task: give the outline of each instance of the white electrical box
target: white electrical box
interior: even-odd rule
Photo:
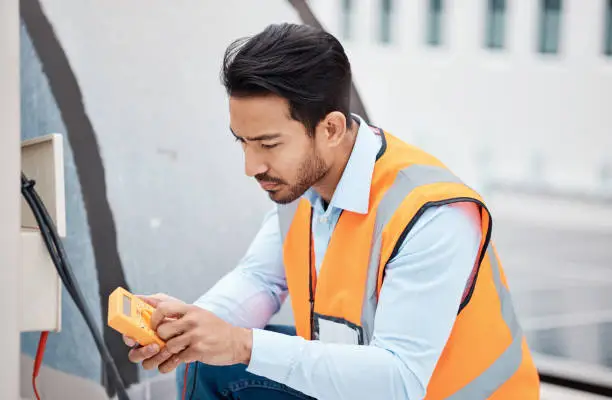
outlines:
[[[22,197],[21,208],[22,299],[21,322],[21,331],[59,331],[61,327],[61,305],[62,283],[43,240],[37,223],[28,204]],[[66,236],[63,148],[62,136],[58,134],[52,134],[21,142],[21,160],[23,174],[36,182],[34,187],[55,224],[58,234],[62,238]]]

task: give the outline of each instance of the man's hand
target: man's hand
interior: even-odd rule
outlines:
[[[196,361],[216,366],[231,365],[241,363],[248,364],[250,360],[252,343],[252,330],[236,327],[226,322],[210,312],[199,307],[174,300],[157,302],[156,309],[151,318],[151,329],[155,330],[160,338],[166,342],[165,350],[174,355],[159,366],[159,372],[166,373],[172,371],[182,362],[186,363]]]
[[[174,355],[164,348],[161,352],[157,344],[153,344],[143,347],[136,347],[137,344],[135,340],[124,335],[123,339],[126,345],[132,348],[128,355],[129,360],[134,363],[138,363],[142,362],[143,368],[148,369],[156,368],[170,359]],[[181,303],[181,301],[165,294],[160,293],[148,296],[139,295],[138,297],[155,308],[161,302],[174,302]]]

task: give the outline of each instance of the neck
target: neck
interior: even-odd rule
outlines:
[[[353,149],[356,139],[359,125],[356,121],[352,121],[351,127],[345,136],[347,138],[339,149],[339,155],[330,168],[327,174],[318,182],[312,187],[328,205],[331,201],[332,197],[343,174]]]

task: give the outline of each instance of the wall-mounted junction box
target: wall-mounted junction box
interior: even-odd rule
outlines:
[[[28,204],[22,197],[21,206],[22,294],[21,331],[59,331],[61,327],[61,304],[62,284],[41,235],[39,227]],[[35,188],[56,226],[58,234],[62,238],[66,236],[63,148],[62,136],[58,134],[52,134],[21,142],[22,170],[27,177],[35,181]]]

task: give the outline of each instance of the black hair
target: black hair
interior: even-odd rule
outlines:
[[[347,127],[351,125],[350,104],[351,82],[351,67],[347,56],[340,42],[332,35],[320,29],[307,25],[284,23],[269,25],[261,32],[253,36],[239,39],[231,43],[225,51],[222,72],[222,81],[228,94],[237,97],[245,97],[269,94],[275,94],[288,100],[291,117],[305,125],[309,134],[313,136],[316,125],[331,111],[340,111],[346,116]]]

